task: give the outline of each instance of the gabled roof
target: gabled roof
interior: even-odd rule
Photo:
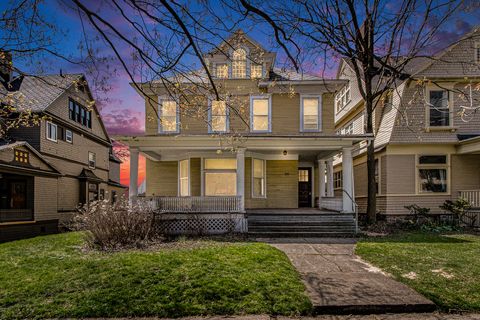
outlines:
[[[222,47],[226,46],[231,47],[237,39],[241,39],[245,40],[249,42],[254,46],[263,51],[268,52],[264,47],[252,38],[245,33],[242,29],[239,29],[234,32],[226,39],[219,45],[211,50],[206,54],[212,55],[218,53]]]
[[[84,75],[78,74],[67,74],[65,75],[55,75],[33,76],[29,75],[16,77],[8,85],[10,86],[8,92],[11,92],[15,97],[20,105],[32,110],[34,112],[38,112],[43,111],[76,82],[82,79]],[[0,85],[4,89],[5,89],[4,85]]]
[[[86,169],[84,168],[81,173],[78,177],[78,179],[90,181],[95,182],[104,182],[102,179],[95,175],[93,171],[89,169]]]
[[[27,149],[31,152],[43,162],[47,167],[51,169],[51,173],[55,174],[60,175],[61,173],[58,169],[47,160],[44,158],[42,154],[41,154],[27,142],[25,141],[17,141],[17,142],[2,144],[4,145],[0,145],[0,152],[8,150],[12,150],[14,149],[22,146]],[[37,168],[32,168],[38,170],[43,171],[45,171]],[[24,168],[27,170],[30,168],[26,167]]]

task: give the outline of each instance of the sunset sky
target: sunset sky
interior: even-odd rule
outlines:
[[[109,63],[102,66],[98,72],[107,77],[108,90],[97,91],[93,88],[102,117],[108,131],[112,135],[141,135],[144,131],[144,102],[130,85],[130,79],[118,61],[114,59]],[[78,46],[84,39],[85,35],[83,31],[85,27],[80,20],[77,12],[66,7],[61,1],[47,0],[41,8],[43,14],[63,30],[60,34],[53,34],[53,40],[56,50],[64,54],[74,57],[78,52]],[[460,17],[439,34],[438,40],[439,48],[455,40],[460,35],[469,31],[479,21],[475,17],[479,10],[468,15]],[[47,57],[42,57],[46,63],[42,65],[41,72],[50,73],[87,73],[81,66],[69,63],[64,60]],[[271,48],[272,41],[268,27],[256,24],[254,28],[250,25],[239,25],[253,38],[264,45],[267,49]],[[102,1],[90,0],[82,2],[94,10],[100,12],[114,24],[118,23],[118,29],[123,27],[119,18],[110,10],[102,5]],[[32,73],[39,72],[37,64],[23,57],[14,56],[14,64],[16,63],[23,69]],[[121,166],[121,183],[129,185],[129,163],[127,158]],[[321,66],[324,64],[317,61],[308,61],[310,73],[322,74]],[[98,51],[108,56],[110,50],[105,43],[99,42],[95,45]],[[141,158],[140,162],[139,183],[145,178],[145,159]],[[334,77],[335,61],[330,61],[326,76]],[[128,56],[131,48],[121,44],[122,55]],[[3,11],[7,9],[6,1],[2,1],[0,8]],[[278,51],[279,60],[284,53]],[[192,60],[192,64],[198,63]],[[87,34],[92,34],[87,30]]]

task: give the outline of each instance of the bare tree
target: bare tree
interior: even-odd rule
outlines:
[[[244,0],[239,0],[237,6],[233,6],[225,0],[224,5],[236,9],[245,16],[254,15],[257,20],[262,20],[273,29],[277,40],[285,50],[291,52],[287,57],[302,56],[297,50],[300,46],[303,51],[309,52],[310,59],[322,56],[324,61],[330,58],[344,58],[354,70],[360,92],[365,104],[366,116],[365,133],[374,134],[373,113],[385,93],[393,88],[400,82],[413,77],[410,68],[415,58],[422,58],[436,59],[429,50],[433,45],[437,47],[436,36],[450,19],[466,6],[465,1],[445,0],[429,0],[421,1],[403,0],[394,2],[381,0],[367,1],[342,0],[308,1],[303,0],[263,2]],[[374,144],[370,143],[367,148],[368,192],[367,215],[370,223],[374,223],[376,218],[375,151]],[[294,66],[301,65],[298,61],[292,61]]]

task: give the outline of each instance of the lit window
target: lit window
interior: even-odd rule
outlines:
[[[178,132],[178,118],[177,103],[174,101],[169,101],[165,100],[161,102],[160,111],[159,131],[162,133]]]
[[[210,118],[210,132],[226,132],[228,127],[228,120],[227,111],[228,113],[226,102],[224,101],[211,101]]]
[[[52,122],[47,121],[46,124],[46,136],[48,140],[52,141],[57,142],[57,125],[52,123]]]
[[[236,159],[205,159],[204,166],[205,196],[231,196],[236,195],[236,181],[237,177],[236,170]]]
[[[264,77],[263,76],[263,66],[260,64],[256,64],[252,63],[250,67],[251,78],[255,79]]]
[[[447,90],[430,90],[428,94],[429,102],[428,101],[429,113],[429,125],[433,127],[442,126],[449,126],[450,124],[449,94]]]
[[[180,196],[188,196],[190,195],[189,184],[189,160],[183,160],[179,161],[179,190]]]
[[[219,78],[228,78],[228,65],[226,64],[217,64],[216,67],[216,77]]]
[[[66,129],[65,132],[65,141],[71,143],[73,142],[73,134],[71,130]]]
[[[301,169],[299,170],[298,171],[298,181],[301,182],[309,182],[309,170]]]
[[[335,99],[336,108],[337,112],[338,112],[344,108],[350,101],[351,100],[350,93],[350,85],[348,85],[344,87],[336,94]]]
[[[254,198],[255,197],[265,197],[266,192],[265,191],[266,187],[265,182],[265,160],[257,159],[253,159],[253,185],[252,189]]]
[[[251,132],[268,132],[271,130],[270,107],[270,97],[251,97]]]
[[[320,97],[302,97],[301,108],[302,106],[302,131],[318,131],[320,128],[320,123],[319,119],[320,111]]]
[[[418,157],[418,169],[419,191],[421,193],[446,193],[448,188],[447,181],[447,169],[448,171],[447,156],[445,155],[427,156],[423,155]]]
[[[234,51],[232,57],[232,78],[245,78],[246,76],[246,52],[244,49],[240,48]]]
[[[88,152],[88,164],[89,168],[94,169],[96,168],[96,154],[92,152]]]
[[[29,162],[29,153],[25,151],[21,150],[14,149],[14,157],[15,161],[24,164],[28,164]]]

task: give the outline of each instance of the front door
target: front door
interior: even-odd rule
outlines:
[[[312,207],[312,181],[311,183],[312,173],[311,168],[298,168],[298,207]]]

